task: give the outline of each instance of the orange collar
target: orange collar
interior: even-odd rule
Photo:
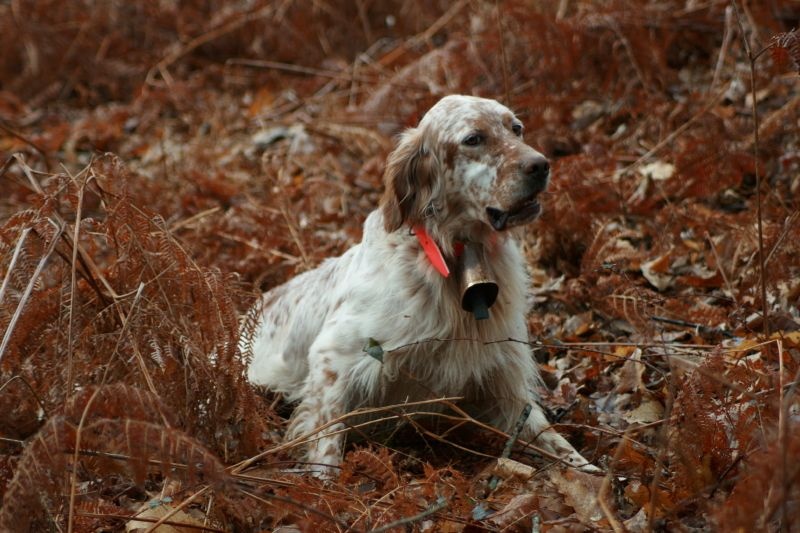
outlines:
[[[450,271],[440,248],[431,236],[430,236],[422,225],[418,225],[413,227],[413,232],[416,236],[423,250],[434,268],[445,278],[449,277]],[[464,243],[458,241],[454,243],[454,251],[457,258],[463,253]]]

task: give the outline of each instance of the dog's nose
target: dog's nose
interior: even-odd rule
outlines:
[[[528,180],[530,184],[537,188],[544,188],[547,184],[550,171],[550,166],[548,160],[543,156],[539,154],[525,159],[521,164],[521,171],[526,180]]]
[[[534,179],[539,179],[548,178],[550,167],[548,160],[543,155],[537,155],[526,159],[522,163],[522,171],[525,176]]]

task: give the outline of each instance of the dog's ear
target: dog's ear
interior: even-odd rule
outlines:
[[[390,154],[384,175],[385,191],[381,201],[385,230],[390,233],[399,229],[404,225],[413,226],[422,222],[427,207],[431,202],[434,194],[436,174],[435,170],[436,158],[426,145],[423,133],[418,129],[410,129],[403,133],[395,150]]]

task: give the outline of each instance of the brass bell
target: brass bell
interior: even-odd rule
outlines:
[[[463,309],[473,313],[476,320],[489,319],[489,308],[495,303],[499,289],[497,283],[492,279],[492,275],[485,256],[483,245],[467,242],[457,264],[457,271],[461,293],[461,304]]]

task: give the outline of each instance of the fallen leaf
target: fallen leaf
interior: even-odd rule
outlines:
[[[615,377],[617,384],[614,389],[614,393],[618,394],[630,392],[635,392],[644,389],[642,378],[645,367],[641,360],[642,352],[641,348],[637,347],[625,362],[620,370]]]
[[[647,398],[648,399],[643,399],[640,405],[631,411],[622,414],[622,418],[630,424],[647,424],[656,422],[662,419],[664,411],[664,408],[661,403],[653,399]]]
[[[638,170],[642,175],[646,176],[655,181],[665,181],[671,178],[675,173],[676,167],[672,164],[659,161],[654,162],[643,166]]]
[[[500,457],[497,460],[493,474],[503,479],[509,479],[514,478],[522,480],[528,480],[536,473],[536,469],[532,467],[511,459]]]
[[[538,510],[539,506],[538,496],[528,493],[518,495],[513,498],[499,511],[491,516],[487,521],[492,525],[502,530],[516,526],[517,529],[521,528],[530,530],[530,521],[529,517]]]
[[[166,504],[161,504],[151,507],[148,502],[137,514],[137,518],[145,518],[158,520],[175,510],[173,506]],[[204,524],[179,509],[167,519],[174,524],[178,523],[190,526],[203,526]],[[125,530],[128,533],[137,533],[145,531],[154,525],[154,521],[134,520],[127,522]],[[162,524],[157,529],[157,533],[195,533],[198,531],[197,527],[184,527],[177,525]]]
[[[580,521],[587,526],[598,527],[598,522],[605,519],[597,498],[604,478],[573,470],[563,470],[554,468],[549,471],[551,481],[559,492],[565,499],[566,503],[572,507]]]
[[[670,263],[670,253],[667,253],[650,261],[641,264],[640,269],[646,280],[654,287],[660,291],[664,290],[670,286],[674,280],[674,276],[667,274]]]

